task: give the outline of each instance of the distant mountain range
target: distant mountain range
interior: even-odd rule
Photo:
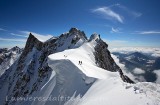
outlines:
[[[153,72],[156,70],[160,70],[160,57],[156,56],[152,56],[150,53],[146,53],[135,51],[132,52],[128,51],[127,53],[123,53],[119,51],[115,51],[117,52],[112,52],[112,54],[116,55],[118,58],[120,62],[120,63],[124,64],[128,71],[129,72],[133,74],[138,81],[139,81],[156,82],[157,78],[157,75]],[[137,74],[136,70],[143,71],[138,73]],[[141,78],[143,77],[144,79]]]

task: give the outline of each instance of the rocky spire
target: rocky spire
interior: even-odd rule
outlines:
[[[102,40],[99,38],[97,34],[93,34],[90,39],[93,40],[97,40],[97,45],[95,47],[95,54],[94,52],[96,62],[98,66],[109,71],[114,72],[119,72],[120,76],[124,82],[133,83],[134,83],[130,78],[123,74],[123,73],[120,67],[116,64],[114,60],[111,56],[110,51],[108,49],[108,44],[107,44]]]
[[[97,41],[101,39],[100,36],[100,34],[94,33],[90,36],[89,42],[90,41]]]
[[[30,48],[36,47],[39,51],[42,47],[43,43],[36,38],[35,36],[30,33],[26,43],[25,50],[27,48],[32,49]]]
[[[86,40],[87,40],[87,38],[84,32],[85,31],[81,31],[76,28],[72,28],[69,30],[69,34],[74,35],[78,35],[78,37],[83,38]]]

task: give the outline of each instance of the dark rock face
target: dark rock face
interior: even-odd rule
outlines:
[[[30,33],[28,40],[27,39],[26,45],[23,52],[18,60],[15,64],[15,67],[12,67],[8,70],[10,71],[11,69],[13,73],[14,74],[9,76],[9,73],[8,76],[8,77],[10,77],[5,79],[9,79],[9,84],[10,84],[8,88],[9,92],[7,95],[9,99],[12,97],[24,97],[33,93],[33,92],[38,90],[38,86],[40,86],[44,83],[43,82],[49,79],[48,77],[49,77],[52,70],[47,64],[46,60],[49,53],[46,48],[47,43],[43,43],[41,42],[35,37]],[[6,101],[5,104],[10,104],[13,102]],[[36,80],[32,80],[31,82],[31,78],[33,78]],[[27,60],[27,59],[30,61],[29,63]],[[55,44],[53,43],[52,43],[53,45]],[[52,47],[51,48],[52,50]],[[36,76],[37,75],[39,76]]]
[[[99,66],[104,69],[114,72],[115,72],[117,68],[113,59],[110,55],[110,52],[108,50],[108,45],[104,42],[101,40],[100,39],[95,48],[96,53],[95,51],[95,58],[96,62],[98,65]]]
[[[120,75],[120,76],[124,82],[130,83],[134,83],[130,78],[123,74],[122,70],[120,68],[115,62],[111,56],[111,55],[108,49],[108,45],[102,40],[99,38],[99,40],[97,40],[97,45],[95,47],[95,54],[94,54],[95,56],[96,64],[100,67],[109,71],[114,72],[118,71]]]
[[[26,45],[23,52],[17,61],[16,63],[15,61],[14,67],[9,68],[9,70],[0,78],[0,82],[2,82],[2,80],[8,80],[9,82],[8,93],[6,93],[6,95],[8,98],[9,99],[12,97],[25,97],[25,96],[33,94],[33,93],[41,88],[49,78],[51,74],[52,70],[48,65],[47,62],[47,57],[51,54],[70,48],[74,48],[77,42],[78,42],[81,38],[82,42],[87,40],[85,35],[84,32],[81,31],[76,29],[77,28],[71,28],[71,30],[67,33],[61,35],[57,38],[50,39],[49,41],[44,42],[44,43],[38,40],[35,36],[30,33],[30,34],[26,43]],[[13,104],[12,102],[6,101],[5,104]],[[10,74],[11,70],[13,74],[11,76]],[[82,44],[78,45],[81,46],[81,45]]]
[[[6,48],[4,48],[0,49],[0,66],[2,62],[6,60],[4,59],[9,59],[10,58],[14,55],[17,54],[21,54],[23,50],[23,49],[20,48],[16,46],[10,49]]]
[[[70,34],[76,34],[80,36],[80,38],[83,38],[87,40],[87,38],[84,32],[85,31],[81,31],[76,28],[71,28],[69,31]]]
[[[25,49],[24,47],[25,51],[21,54],[25,56],[27,53],[31,51],[33,47],[35,47],[39,50],[41,50],[42,46],[43,48],[43,43],[40,41],[34,36],[30,33],[27,41],[26,44]]]

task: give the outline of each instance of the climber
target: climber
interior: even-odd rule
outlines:
[[[64,55],[65,58],[68,56]]]
[[[81,60],[81,64],[82,66],[82,62]]]

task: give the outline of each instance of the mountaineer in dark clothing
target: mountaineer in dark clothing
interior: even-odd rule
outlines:
[[[79,61],[79,65],[82,65],[82,61]]]

